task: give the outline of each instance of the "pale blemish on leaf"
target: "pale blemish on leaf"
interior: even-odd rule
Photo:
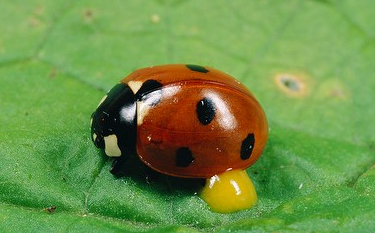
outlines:
[[[336,79],[329,79],[326,81],[322,82],[322,83],[318,89],[318,95],[321,97],[325,99],[331,99],[343,101],[350,99],[351,93],[350,95],[350,90],[348,88],[343,82],[338,79],[334,78]]]
[[[43,21],[41,19],[44,13],[44,7],[41,5],[37,5],[34,10],[32,14],[28,19],[28,24],[32,27],[38,27],[43,24]]]
[[[159,14],[153,14],[150,19],[151,19],[151,22],[155,23],[155,24],[160,22],[160,18]]]
[[[282,211],[286,213],[291,214],[294,212],[294,209],[292,205],[288,203],[285,204],[281,207]]]
[[[37,27],[41,25],[42,23],[43,22],[34,15],[31,15],[28,19],[28,24],[32,27]]]

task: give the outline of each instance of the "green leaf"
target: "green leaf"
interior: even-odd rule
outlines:
[[[141,1],[59,1],[33,0],[29,1],[4,1],[0,2],[0,155],[0,232],[195,232],[215,231],[220,232],[369,232],[375,228],[375,133],[375,67],[375,22],[373,14],[374,1],[326,0],[250,1],[246,0],[230,1],[167,0]],[[149,183],[135,174],[117,179],[109,173],[110,163],[93,145],[90,138],[90,116],[102,96],[119,80],[137,68],[168,63],[182,63],[208,65],[224,71],[238,78],[252,91],[264,108],[269,121],[270,133],[267,146],[260,160],[247,170],[257,189],[259,201],[252,209],[230,214],[214,214],[194,192],[198,191],[194,182],[180,185],[181,180],[163,176],[159,180]]]

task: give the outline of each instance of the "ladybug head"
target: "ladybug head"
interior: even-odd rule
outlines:
[[[96,147],[104,150],[107,156],[114,157],[118,157],[123,155],[127,156],[127,153],[131,153],[135,151],[136,131],[136,103],[134,94],[127,84],[119,83],[110,90],[106,96],[104,96],[97,109],[92,115],[91,121],[91,137]]]

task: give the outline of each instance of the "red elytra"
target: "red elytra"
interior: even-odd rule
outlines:
[[[148,166],[157,171],[172,176],[194,178],[208,178],[214,175],[233,169],[244,169],[250,166],[259,158],[266,143],[268,135],[268,125],[264,112],[258,102],[246,87],[229,75],[212,68],[193,65],[181,65],[157,66],[136,70],[121,81],[132,89],[135,95],[141,90],[143,85],[151,80],[158,85],[139,96],[136,104],[137,108],[136,115],[137,126],[136,151],[140,159]]]

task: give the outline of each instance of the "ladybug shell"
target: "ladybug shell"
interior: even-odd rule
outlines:
[[[208,178],[214,175],[233,169],[245,169],[255,162],[260,156],[266,143],[268,132],[268,127],[265,115],[261,107],[250,92],[241,84],[229,75],[215,69],[192,65],[165,65],[141,69],[134,72],[121,81],[133,89],[135,95],[145,83],[154,83],[154,86],[137,101],[137,130],[136,151],[141,160],[151,168],[165,174],[179,177],[202,178]]]

